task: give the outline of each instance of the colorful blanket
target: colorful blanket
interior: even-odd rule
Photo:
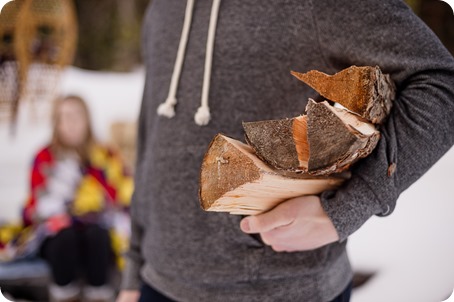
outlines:
[[[71,225],[93,223],[100,225],[108,229],[111,235],[112,248],[117,256],[117,265],[121,268],[123,264],[122,254],[127,250],[130,233],[130,229],[128,209],[133,189],[133,180],[124,166],[119,154],[114,152],[110,149],[100,145],[95,145],[90,149],[88,163],[79,168],[81,177],[77,181],[77,185],[71,199],[61,201],[65,210],[43,218],[38,212],[38,202],[45,202],[41,196],[49,192],[51,185],[51,178],[55,176],[55,170],[59,162],[48,146],[39,151],[33,163],[31,174],[31,183],[30,193],[22,212],[22,222],[18,224],[0,224],[0,261],[8,261],[33,255],[38,249],[44,239],[57,233],[62,229]]]

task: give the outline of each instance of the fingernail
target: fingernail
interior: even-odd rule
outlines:
[[[240,226],[244,233],[245,232],[249,232],[250,230],[249,220],[246,218],[241,221],[241,225]]]

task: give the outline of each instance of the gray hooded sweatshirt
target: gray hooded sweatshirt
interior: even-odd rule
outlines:
[[[139,121],[138,152],[132,208],[132,237],[122,289],[139,289],[143,281],[176,301],[329,301],[338,295],[351,280],[352,272],[346,252],[346,239],[373,215],[385,216],[391,213],[400,194],[428,170],[454,144],[454,59],[436,37],[401,0],[247,0],[223,0],[217,10],[218,0],[196,0],[191,10],[191,1],[173,0],[153,0],[146,14],[143,30],[143,53],[146,66],[146,82]],[[398,94],[391,114],[381,129],[382,137],[373,154],[353,167],[351,180],[337,191],[328,191],[321,194],[322,206],[336,227],[341,241],[307,252],[278,253],[255,238],[242,232],[238,226],[242,217],[221,213],[204,212],[200,207],[198,197],[198,177],[203,155],[215,134],[221,132],[238,139],[243,137],[242,122],[293,117],[303,113],[308,97],[318,97],[315,92],[289,74],[290,70],[304,72],[315,69],[331,74],[351,65],[380,66],[397,84]],[[391,164],[396,167],[394,173],[387,173]]]

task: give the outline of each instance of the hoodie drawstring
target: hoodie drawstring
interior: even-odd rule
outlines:
[[[201,105],[198,109],[194,117],[196,124],[200,126],[203,126],[208,124],[211,118],[208,104],[209,98],[209,92],[211,76],[212,62],[216,28],[219,11],[220,1],[222,0],[213,0],[207,39],[206,52],[203,85],[202,92]]]
[[[177,103],[176,94],[181,72],[187,43],[192,19],[193,12],[194,0],[188,0],[187,3],[182,33],[178,49],[177,56],[171,80],[169,92],[166,101],[159,106],[157,110],[158,115],[165,116],[169,118],[173,118],[175,114],[175,110],[174,108]]]
[[[216,30],[220,4],[221,0],[213,0],[210,18],[206,48],[206,49],[203,84],[202,90],[201,105],[198,109],[194,117],[195,123],[200,126],[204,126],[208,124],[211,118],[209,107],[209,92],[211,76],[212,62]],[[182,67],[184,60],[185,53],[193,12],[194,0],[188,0],[186,10],[182,34],[172,77],[168,96],[165,102],[158,107],[158,115],[165,116],[171,119],[175,114],[175,106],[177,103],[176,95]]]

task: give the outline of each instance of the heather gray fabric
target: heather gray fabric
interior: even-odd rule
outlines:
[[[224,0],[221,4],[216,34],[210,94],[211,123],[205,127],[197,126],[192,119],[200,103],[206,40],[212,0],[196,0],[193,19],[177,97],[179,101],[174,118],[157,117],[156,107],[166,99],[182,27],[186,2],[181,0],[153,0],[144,20],[143,47],[147,73],[139,124],[139,139],[136,184],[132,205],[133,235],[122,288],[137,289],[143,281],[177,301],[329,301],[339,294],[350,280],[352,273],[345,249],[346,238],[373,215],[386,215],[392,212],[399,194],[414,182],[454,144],[454,60],[434,35],[400,0],[319,0],[315,1],[291,0],[260,1]],[[200,208],[197,195],[199,169],[203,155],[214,135],[219,132],[241,139],[243,135],[241,122],[290,117],[303,113],[308,97],[316,97],[316,93],[290,75],[289,70],[304,72],[313,69],[333,73],[354,64],[359,65],[378,65],[396,81],[399,91],[391,116],[381,129],[383,135],[378,147],[370,157],[354,167],[352,181],[336,192],[325,192],[322,196],[322,205],[336,226],[342,241],[309,252],[289,253],[276,253],[252,237],[241,232],[239,227],[240,217],[222,213],[205,213]],[[393,176],[388,176],[387,169],[392,162],[398,166]]]

